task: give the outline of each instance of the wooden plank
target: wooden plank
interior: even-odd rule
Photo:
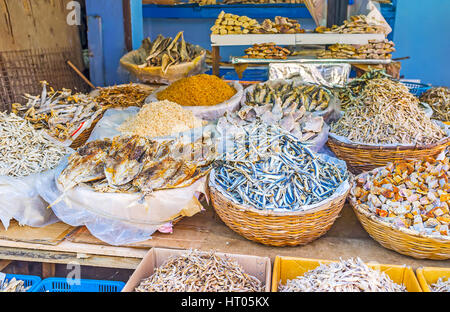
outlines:
[[[55,263],[48,263],[44,262],[43,264],[42,262],[42,277],[43,279],[53,277],[55,277],[56,265]]]
[[[212,46],[212,69],[213,75],[219,76],[220,68],[220,47],[218,46]]]
[[[7,231],[0,222],[0,240],[9,240],[19,242],[39,243],[40,244],[56,245],[63,240],[65,236],[69,234],[76,229],[76,228],[66,224],[62,222],[58,222],[44,227],[38,228],[31,227],[27,226],[20,226],[17,221],[12,220],[9,227]]]
[[[8,266],[12,261],[13,260],[0,260],[0,272]]]

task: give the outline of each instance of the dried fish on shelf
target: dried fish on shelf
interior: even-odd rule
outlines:
[[[99,192],[140,192],[148,194],[158,190],[187,187],[210,172],[212,162],[216,156],[214,146],[207,145],[202,138],[192,143],[186,144],[178,140],[171,140],[159,142],[136,135],[132,136],[117,136],[113,140],[107,139],[88,142],[69,157],[69,163],[57,179],[65,192],[82,183],[89,185]]]
[[[132,106],[142,107],[146,98],[152,93],[153,89],[154,88],[148,87],[145,88],[141,86],[136,84],[131,83],[127,85],[116,86],[101,88],[98,90],[99,94],[94,97],[95,101],[101,105],[104,109],[113,108],[124,108]]]
[[[185,42],[183,32],[181,30],[174,38],[170,37],[165,37],[160,34],[153,42],[149,38],[143,39],[142,46],[145,52],[145,57],[137,64],[141,63],[140,68],[151,67],[161,67],[163,73],[166,73],[171,66],[192,61],[203,53],[204,50],[198,46]]]
[[[42,172],[56,167],[60,160],[67,152],[66,148],[53,142],[43,135],[42,130],[36,130],[30,122],[14,114],[8,114],[5,112],[0,112],[0,146],[3,146],[0,150],[0,175],[15,177],[21,177]]]
[[[450,292],[450,279],[439,278],[437,282],[431,285],[430,286],[431,291],[434,292]]]
[[[0,292],[26,292],[32,287],[30,286],[26,287],[23,285],[25,285],[23,280],[18,280],[14,277],[10,280],[5,280],[1,283],[0,284]]]
[[[282,3],[299,4],[305,2],[302,0],[223,0],[222,3],[223,4],[261,4],[278,3]]]
[[[256,19],[252,19],[246,16],[241,16],[228,13],[221,11],[216,20],[214,25],[210,29],[212,32],[212,34],[222,35],[233,34],[241,34],[254,33],[258,31],[261,27]]]
[[[226,197],[237,204],[246,205],[262,210],[282,211],[280,212],[302,210],[304,206],[319,203],[333,195],[340,185],[349,179],[347,171],[330,162],[326,161],[314,153],[297,139],[277,126],[269,126],[261,124],[243,127],[242,139],[237,135],[234,140],[235,146],[228,147],[224,162],[215,168],[210,178],[210,185],[216,188]]]
[[[408,230],[425,235],[449,237],[450,216],[449,212],[450,200],[450,192],[449,173],[450,165],[448,155],[441,160],[430,158],[424,160],[408,161],[397,161],[386,166],[367,173],[363,173],[357,177],[351,191],[351,195],[359,208],[371,214],[380,220],[386,222],[399,229]]]
[[[286,59],[291,53],[291,51],[285,48],[275,45],[275,43],[264,43],[262,44],[255,44],[251,47],[245,50],[246,55],[242,57],[247,58],[254,58],[275,59]]]
[[[450,89],[446,87],[435,87],[430,89],[423,93],[420,97],[420,101],[424,102],[430,105],[433,111],[433,118],[447,122],[450,121]]]
[[[92,122],[103,112],[103,108],[91,97],[85,94],[78,93],[74,94],[68,89],[64,89],[57,91],[50,87],[47,91],[48,82],[42,81],[43,90],[41,95],[33,96],[26,93],[24,97],[29,101],[24,105],[18,103],[12,104],[12,112],[30,121],[36,129],[45,129],[53,137],[61,141],[70,140],[75,133],[86,123]]]
[[[297,20],[291,19],[286,17],[276,16],[273,21],[269,19],[265,19],[261,25],[261,28],[257,31],[264,34],[285,34],[304,33],[305,31],[301,26]]]
[[[415,96],[411,94],[406,86],[400,82],[392,80],[388,78],[380,78],[367,81],[364,88],[357,98],[348,105],[342,117],[336,122],[331,125],[331,132],[335,134],[346,138],[351,141],[366,144],[402,144],[406,145],[425,144],[430,144],[435,143],[446,137],[446,133],[435,123],[431,120],[419,106],[419,101]]]
[[[149,277],[141,281],[140,285],[134,290],[137,292],[260,292],[264,291],[264,286],[260,280],[253,276],[246,273],[240,265],[235,261],[227,257],[220,257],[213,252],[203,254],[195,250],[179,256],[172,256],[162,265],[154,270],[154,273]]]
[[[390,54],[395,51],[394,43],[386,39],[382,41],[373,40],[369,40],[368,44],[359,46],[355,45],[343,44],[337,44],[331,45],[328,49],[317,54],[318,58],[333,59],[390,59],[392,55]]]
[[[371,268],[358,257],[346,260],[342,260],[328,264],[322,264],[314,269],[307,272],[303,275],[291,280],[287,280],[286,285],[279,285],[279,292],[406,292],[406,287],[393,282],[389,276],[385,273]]]
[[[381,22],[369,17],[365,15],[357,15],[355,16],[351,16],[349,20],[344,21],[344,22],[341,26],[334,25],[330,28],[322,26],[317,27],[315,30],[318,33],[342,33],[340,34],[347,33],[357,34],[366,33],[384,33],[385,29],[381,24]]]

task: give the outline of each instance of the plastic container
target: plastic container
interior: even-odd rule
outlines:
[[[411,94],[412,93],[414,96],[419,97],[420,95],[432,87],[426,84],[412,82],[400,81],[406,86],[407,86]]]
[[[26,292],[34,292],[37,288],[39,285],[41,281],[41,279],[39,276],[27,275],[10,274],[6,274],[6,278],[8,281],[15,277],[16,280],[20,280],[24,281],[24,287],[28,287],[31,286],[31,288]]]
[[[277,256],[274,263],[272,283],[272,292],[277,292],[280,281],[284,284],[287,279],[294,279],[317,267],[321,264],[327,264],[338,261],[288,257]],[[375,264],[367,263],[367,265],[373,269],[377,269],[385,273],[396,283],[405,285],[408,292],[422,292],[422,289],[412,269],[408,267],[396,265]]]
[[[80,279],[78,284],[69,284],[66,278],[47,278],[42,281],[34,291],[35,292],[120,292],[125,285],[125,282],[115,281],[96,280]]]
[[[430,285],[435,283],[437,282],[439,278],[450,278],[450,268],[432,267],[422,267],[424,268],[419,268],[416,270],[416,274],[421,287],[424,293],[425,292],[431,292]]]

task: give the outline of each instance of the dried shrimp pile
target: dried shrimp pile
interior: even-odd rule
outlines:
[[[21,177],[42,172],[49,169],[56,167],[60,160],[66,153],[66,148],[52,142],[47,138],[43,136],[42,130],[37,130],[26,120],[14,114],[8,114],[5,112],[0,112],[0,146],[2,146],[0,153],[0,175],[16,177]]]
[[[436,87],[428,90],[420,96],[420,100],[430,105],[433,111],[433,118],[447,122],[450,121],[450,89],[446,87]]]
[[[191,251],[183,255],[169,258],[163,265],[155,269],[154,273],[148,278],[144,279],[141,283],[135,290],[137,292],[262,292],[264,288],[261,282],[256,277],[246,274],[242,268],[237,262],[227,258],[223,258],[218,256],[212,252],[205,254],[201,254],[196,251]]]
[[[439,278],[439,279],[436,283],[431,285],[431,287],[430,287],[432,292],[450,292],[450,279],[444,280],[444,278]]]
[[[399,82],[386,78],[372,79],[367,82],[362,92],[347,108],[341,119],[331,125],[331,132],[344,137],[351,141],[355,142],[375,144],[429,144],[438,142],[446,136],[445,132],[426,115],[424,111],[420,108],[418,99],[411,94],[406,86]]]
[[[132,106],[141,107],[144,103],[145,99],[151,94],[152,90],[151,88],[144,88],[138,85],[134,85],[131,83],[128,85],[118,86],[103,88],[99,89],[99,95],[94,98],[104,109],[111,108],[124,108]]]
[[[286,285],[280,285],[279,292],[406,292],[405,286],[394,283],[386,273],[372,269],[359,258],[352,258],[348,260],[342,260],[328,264],[322,264],[313,270],[306,272],[303,276],[299,276],[295,279],[287,281]]]

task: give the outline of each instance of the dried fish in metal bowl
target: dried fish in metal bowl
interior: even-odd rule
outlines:
[[[430,286],[431,291],[434,292],[450,292],[450,279],[448,278],[445,280],[443,277],[439,278],[437,282],[431,285]]]
[[[154,273],[149,277],[141,281],[140,285],[134,290],[137,292],[261,292],[265,289],[263,283],[255,277],[245,273],[242,267],[235,261],[226,257],[220,257],[213,252],[205,253],[201,253],[195,250],[179,256],[172,256],[162,265],[154,270]]]
[[[46,137],[44,135],[42,130],[36,130],[30,122],[14,114],[8,114],[5,112],[0,112],[0,146],[3,146],[0,150],[0,175],[15,177],[20,177],[27,176],[45,171],[56,167],[60,160],[69,150],[61,145],[56,144]]]
[[[14,277],[10,280],[5,280],[1,283],[0,284],[0,292],[26,292],[32,287],[30,286],[26,287],[23,285],[25,285],[23,280],[18,280]]]
[[[447,122],[450,122],[450,89],[446,87],[435,87],[430,89],[425,92],[420,96],[420,100],[430,105],[433,111],[433,118]]]
[[[45,129],[53,137],[61,141],[71,140],[76,133],[81,133],[80,130],[86,124],[92,122],[103,112],[103,108],[91,97],[85,94],[78,93],[74,94],[68,89],[63,89],[60,91],[55,91],[50,86],[50,92],[47,89],[48,82],[42,81],[43,90],[41,95],[33,96],[25,93],[25,98],[29,101],[24,105],[15,102],[12,106],[12,112],[30,121],[36,129]]]
[[[307,272],[303,275],[291,280],[287,280],[286,284],[279,286],[279,292],[406,292],[406,287],[393,282],[389,276],[385,273],[377,270],[372,269],[358,257],[346,260],[342,260],[328,264],[322,264],[314,269]]]

